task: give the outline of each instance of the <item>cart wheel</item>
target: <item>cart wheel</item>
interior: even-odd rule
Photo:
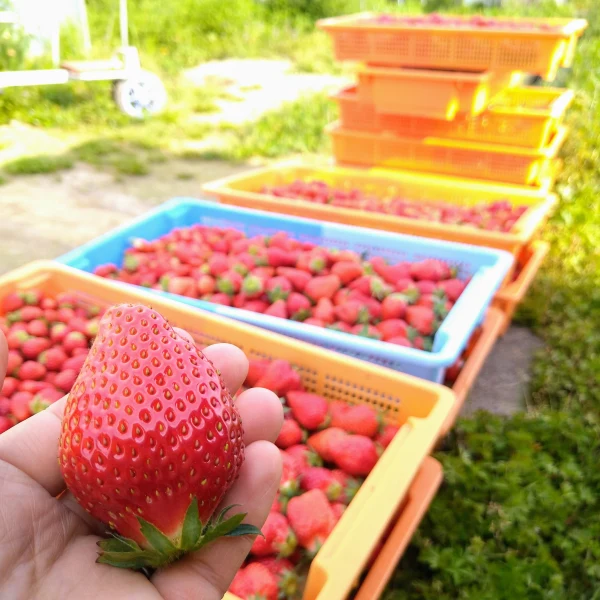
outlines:
[[[121,111],[131,117],[141,119],[148,115],[156,114],[160,112],[165,108],[167,101],[167,95],[163,84],[159,77],[152,73],[145,71],[141,71],[132,78],[115,82],[113,89],[113,96],[116,104]]]

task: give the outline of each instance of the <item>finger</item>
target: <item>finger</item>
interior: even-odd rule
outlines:
[[[234,576],[241,566],[248,553],[254,539],[251,535],[237,538],[222,538],[196,553],[189,555],[169,568],[156,573],[152,579],[153,583],[165,600],[200,597],[204,600],[220,600],[227,590]],[[279,485],[281,474],[281,459],[279,450],[269,442],[259,441],[246,447],[246,457],[237,482],[227,495],[221,506],[237,504],[242,505],[235,511],[247,513],[245,521],[258,527],[262,527],[270,509]],[[203,590],[203,594],[198,597],[198,590]]]
[[[208,359],[212,362],[216,369],[220,371],[223,382],[233,396],[240,388],[247,376],[249,364],[247,358],[241,349],[231,344],[215,344],[204,349],[203,352]]]
[[[240,414],[244,430],[244,441],[247,446],[256,441],[263,440],[273,442],[277,439],[283,423],[283,407],[278,397],[272,391],[261,388],[253,388],[242,393],[235,402]]]
[[[0,460],[7,462],[27,474],[54,496],[58,495],[65,487],[58,463],[58,442],[61,430],[61,423],[67,397],[63,397],[48,408],[11,428],[0,436]]]

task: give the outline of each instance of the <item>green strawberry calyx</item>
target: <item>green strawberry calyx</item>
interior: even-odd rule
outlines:
[[[203,524],[199,518],[198,501],[194,496],[186,513],[179,538],[174,540],[167,537],[152,524],[140,517],[137,518],[142,532],[147,542],[147,547],[143,548],[135,541],[113,533],[112,537],[97,542],[100,549],[96,562],[122,568],[137,570],[157,569],[173,562],[188,553],[197,551],[211,542],[222,537],[236,537],[246,535],[262,535],[261,530],[252,525],[242,523],[247,513],[239,513],[225,520],[226,515],[235,505],[224,508],[216,517]]]

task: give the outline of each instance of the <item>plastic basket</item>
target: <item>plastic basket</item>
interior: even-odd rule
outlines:
[[[500,335],[504,334],[510,325],[515,311],[518,305],[523,299],[531,285],[545,258],[549,251],[550,247],[548,243],[540,241],[536,241],[524,248],[517,260],[520,271],[516,276],[515,280],[502,287],[497,293],[493,302],[493,306],[499,308],[504,313],[505,319]]]
[[[354,600],[372,600],[380,597],[394,571],[397,564],[407,547],[433,499],[443,479],[442,467],[439,462],[431,457],[427,457],[411,486],[406,499],[406,503],[399,515],[397,520],[383,546],[379,552],[361,585],[354,596]]]
[[[230,176],[204,185],[203,190],[224,203],[349,225],[361,226],[381,230],[459,242],[505,250],[517,255],[541,227],[557,202],[556,196],[543,191],[524,187],[495,185],[434,175],[392,171],[375,174],[365,170],[336,167],[315,167],[300,163],[290,162]],[[433,201],[442,200],[462,206],[505,199],[516,205],[526,205],[530,207],[507,233],[489,231],[465,226],[444,224],[315,203],[272,196],[259,192],[265,186],[275,186],[292,183],[297,180],[319,180],[341,189],[361,189],[364,193],[384,197],[404,196],[413,200]]]
[[[480,331],[475,339],[470,342],[465,358],[464,365],[452,387],[456,400],[440,433],[440,437],[445,436],[453,426],[471,389],[503,328],[505,321],[505,315],[496,308],[490,308]]]
[[[367,20],[377,16],[374,12],[351,15],[321,20],[317,25],[332,37],[335,55],[338,60],[363,61],[371,64],[421,68],[451,69],[462,71],[510,71],[517,70],[537,74],[550,80],[554,79],[559,67],[571,61],[578,38],[587,26],[587,21],[580,19],[527,19],[531,21],[556,26],[554,31],[533,31],[464,27],[418,26],[399,23],[376,24]]]
[[[85,271],[92,271],[96,266],[109,262],[120,264],[132,238],[155,239],[175,228],[198,223],[210,226],[232,227],[251,235],[270,235],[278,231],[286,231],[295,238],[329,247],[352,250],[371,256],[380,256],[393,261],[440,258],[457,266],[459,277],[472,277],[470,282],[435,334],[432,352],[402,347],[345,333],[180,296],[171,296],[179,301],[293,337],[432,381],[442,382],[445,369],[453,363],[463,350],[473,330],[483,319],[489,303],[514,262],[511,255],[501,251],[315,221],[188,199],[176,199],[168,202],[130,224],[119,228],[61,257],[59,261]]]
[[[122,286],[51,262],[38,262],[0,277],[0,296],[18,290],[39,289],[51,294],[63,291],[76,292],[93,303],[104,305],[129,302],[150,304],[174,325],[184,328],[202,345],[228,341],[238,346],[251,358],[280,358],[290,361],[299,371],[307,389],[333,399],[355,404],[368,403],[386,411],[386,420],[402,427],[357,494],[340,521],[311,564],[304,599],[335,600],[345,598],[367,563],[369,557],[404,500],[423,461],[432,449],[453,402],[453,394],[449,389],[356,360],[253,327],[201,311],[130,286]]]
[[[458,116],[452,121],[403,115],[391,115],[378,112],[375,105],[361,100],[356,87],[351,87],[333,96],[339,105],[341,126],[346,129],[376,132],[388,132],[403,137],[435,137],[484,143],[490,143],[519,146],[534,149],[545,148],[558,131],[566,111],[574,97],[573,91],[556,88],[532,87],[513,87],[495,96],[484,113],[476,117]]]
[[[358,96],[363,103],[372,104],[378,113],[389,115],[405,115],[425,117],[452,121],[458,113],[476,115],[483,111],[493,96],[504,88],[516,83],[519,73],[499,75],[486,72],[477,73],[469,72],[390,68],[365,66],[358,70]]]
[[[555,166],[552,159],[557,155],[565,139],[567,131],[565,127],[560,128],[547,147],[535,150],[513,146],[503,146],[430,137],[426,138],[401,137],[386,133],[378,134],[343,129],[336,123],[326,128],[332,139],[334,155],[338,163],[343,164],[426,171],[455,176],[495,181],[519,185],[546,186],[555,173]]]

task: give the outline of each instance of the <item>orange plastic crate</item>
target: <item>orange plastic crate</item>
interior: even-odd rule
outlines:
[[[492,303],[493,306],[501,310],[504,314],[504,323],[500,334],[503,335],[509,327],[516,309],[518,305],[523,299],[531,285],[549,251],[549,244],[542,241],[536,241],[531,244],[522,250],[517,260],[520,270],[513,281],[503,286],[496,294]]]
[[[376,132],[387,132],[403,137],[432,137],[519,146],[534,149],[545,148],[558,131],[566,112],[574,97],[572,90],[540,87],[513,87],[495,96],[484,112],[476,117],[460,115],[451,121],[405,115],[394,115],[378,112],[375,105],[361,100],[356,87],[350,87],[333,96],[339,105],[341,126],[346,129]]]
[[[15,291],[38,289],[50,294],[66,291],[79,293],[83,299],[99,305],[134,302],[151,305],[174,325],[184,328],[202,345],[224,342],[236,344],[251,358],[280,358],[290,361],[298,370],[307,389],[333,399],[353,404],[366,403],[384,411],[386,422],[398,424],[401,428],[314,559],[309,570],[304,599],[336,600],[346,597],[363,571],[369,558],[406,497],[411,485],[425,458],[429,454],[452,407],[454,396],[450,390],[438,385],[221,317],[148,293],[141,289],[124,286],[52,262],[37,262],[0,277],[0,296]]]
[[[357,92],[361,102],[372,104],[378,113],[389,115],[407,115],[452,121],[458,113],[474,115],[481,113],[496,93],[518,82],[519,73],[494,74],[489,72],[469,72],[377,67],[364,66],[358,70],[358,85]]]
[[[433,172],[441,174],[515,184],[537,186],[546,185],[555,172],[555,165],[553,161],[564,141],[567,131],[565,127],[560,128],[547,147],[537,150],[518,147],[479,143],[430,137],[425,138],[401,137],[386,133],[378,134],[344,129],[336,123],[326,128],[332,139],[333,153],[338,163],[350,165],[371,166],[389,169],[402,169]]]
[[[435,459],[428,457],[424,461],[420,471],[415,478],[407,495],[406,504],[400,513],[394,526],[374,561],[367,575],[355,595],[353,600],[371,600],[379,598],[424,516],[442,481],[443,476],[441,464]]]
[[[387,65],[418,68],[452,69],[463,71],[510,71],[517,70],[537,74],[551,81],[555,77],[559,67],[570,64],[578,38],[588,25],[584,19],[527,19],[527,21],[555,26],[556,30],[548,31],[496,29],[483,29],[475,27],[456,27],[424,25],[411,25],[404,23],[377,24],[367,20],[378,16],[374,13],[362,13],[353,15],[320,20],[317,25],[332,37],[337,60],[363,61],[375,65]],[[498,21],[515,21],[510,18],[497,18]]]
[[[440,433],[440,437],[445,436],[453,426],[471,389],[502,330],[505,322],[505,316],[498,308],[491,308],[488,312],[481,330],[474,339],[470,341],[467,351],[464,365],[452,387],[456,399],[451,411]]]
[[[434,175],[393,171],[374,173],[364,170],[335,167],[315,167],[291,162],[234,175],[203,185],[203,191],[218,198],[223,203],[326,221],[466,243],[506,250],[515,255],[529,242],[547,218],[556,203],[556,196],[542,189],[498,185]],[[416,201],[431,201],[442,200],[461,206],[506,199],[515,205],[526,205],[530,207],[507,234],[464,226],[444,224],[396,216],[277,197],[261,193],[262,187],[288,184],[298,180],[319,180],[339,189],[360,189],[365,193],[384,198],[403,196]]]

